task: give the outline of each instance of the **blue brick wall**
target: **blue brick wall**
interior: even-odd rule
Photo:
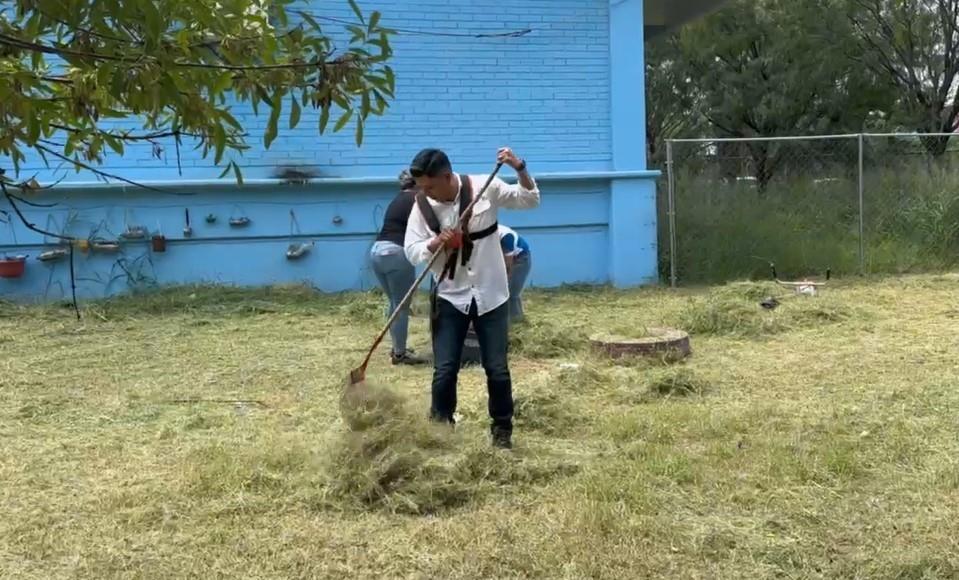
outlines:
[[[77,254],[80,296],[103,296],[156,284],[203,282],[250,284],[306,282],[326,291],[370,288],[374,283],[366,256],[385,209],[396,190],[395,175],[421,147],[446,148],[459,171],[489,172],[498,146],[509,144],[528,160],[544,192],[542,208],[524,212],[504,212],[501,221],[519,230],[534,248],[533,286],[612,282],[622,286],[656,281],[654,173],[644,171],[644,101],[642,75],[642,0],[534,0],[514,4],[469,0],[366,0],[360,6],[382,11],[384,25],[402,30],[394,41],[397,97],[384,117],[369,119],[364,146],[356,148],[351,125],[340,134],[317,135],[318,115],[305,110],[299,128],[289,131],[285,119],[270,151],[259,147],[267,118],[239,105],[234,111],[249,131],[254,149],[239,159],[248,182],[243,186],[216,178],[221,172],[189,147],[181,148],[183,175],[179,176],[173,143],[165,143],[157,158],[150,144],[128,146],[125,156],[110,155],[104,169],[119,175],[163,186],[165,195],[128,187],[91,187],[94,175],[71,172],[57,190],[43,194],[56,208],[28,208],[29,219],[52,230],[76,236],[114,238],[130,224],[161,230],[170,241],[166,253],[153,253],[145,242],[124,243],[120,254]],[[0,226],[0,253],[31,255],[25,278],[0,281],[0,296],[29,300],[55,300],[69,295],[67,264],[41,263],[31,259],[54,243],[28,231],[15,220]],[[323,178],[305,186],[290,186],[268,181],[277,166],[307,165],[320,171]],[[321,17],[354,19],[346,0],[309,0],[307,9]],[[286,261],[284,250],[293,241],[315,241],[314,251],[300,261]],[[41,182],[64,176],[64,169],[50,171],[32,158],[23,174],[40,173]],[[452,37],[528,29],[530,34],[506,38]],[[182,237],[184,208],[190,210],[195,234],[188,240]],[[230,228],[225,222],[235,214],[252,218],[249,228]],[[204,224],[206,213],[218,215],[217,225]],[[299,228],[291,233],[290,209],[295,213]]]
[[[257,146],[238,158],[247,178],[269,177],[276,166],[309,164],[328,176],[393,175],[423,146],[446,148],[454,162],[469,169],[488,169],[496,148],[507,143],[530,159],[539,171],[558,171],[610,169],[611,151],[608,4],[605,0],[543,0],[510,4],[481,0],[368,0],[360,3],[364,11],[381,10],[383,26],[404,30],[393,39],[397,83],[395,100],[385,117],[370,119],[362,148],[355,147],[352,122],[341,133],[318,136],[318,113],[306,110],[298,127],[290,131],[287,125],[269,151]],[[176,153],[170,140],[157,160],[150,144],[130,145],[124,156],[110,155],[104,168],[134,179],[177,179]],[[220,173],[188,146],[180,149],[185,178],[213,178]],[[316,16],[356,20],[345,0],[303,1],[302,6]],[[251,134],[251,144],[260,146],[268,115],[255,116],[249,106],[237,105],[235,115]],[[531,28],[529,35],[512,38],[468,38],[440,36],[446,34],[500,33]],[[26,166],[28,173],[44,169],[35,157]],[[330,32],[342,33],[341,24],[324,23]],[[82,173],[69,179],[90,181],[93,177]]]

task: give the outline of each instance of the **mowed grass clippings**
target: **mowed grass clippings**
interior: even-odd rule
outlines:
[[[489,449],[484,376],[479,367],[461,373],[458,427],[453,432],[427,424],[430,369],[390,366],[384,347],[368,369],[368,383],[393,395],[364,422],[345,423],[339,409],[343,385],[382,323],[379,295],[324,296],[300,287],[251,291],[203,288],[180,289],[88,305],[79,324],[61,307],[7,309],[0,319],[0,511],[0,576],[9,578],[301,578],[624,578],[953,578],[959,576],[959,455],[957,335],[959,276],[932,276],[839,283],[813,298],[789,297],[777,310],[758,312],[761,296],[745,287],[697,291],[579,289],[528,293],[528,327],[515,329],[512,365],[517,411],[514,452]],[[622,335],[663,324],[690,331],[694,355],[679,365],[593,358],[583,337],[600,332]],[[411,345],[428,351],[427,319],[413,318]],[[731,321],[709,303],[732,300],[741,310]]]

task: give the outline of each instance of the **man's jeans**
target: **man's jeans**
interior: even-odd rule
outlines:
[[[531,255],[529,251],[525,251],[514,259],[508,281],[509,295],[509,311],[511,322],[518,322],[524,320],[524,314],[521,296],[522,292],[531,270]]]
[[[457,403],[457,382],[464,342],[471,321],[477,335],[481,352],[481,361],[487,376],[488,404],[493,430],[512,432],[513,402],[511,380],[507,357],[508,345],[509,307],[506,303],[482,316],[477,316],[477,308],[474,300],[468,314],[464,314],[442,298],[437,298],[438,313],[433,336],[434,372],[432,392],[431,417],[437,421],[452,423]]]
[[[388,242],[376,242],[371,251],[372,268],[381,286],[389,299],[389,310],[387,317],[393,312],[400,303],[415,281],[416,274],[415,269],[407,259],[402,247]],[[392,353],[400,355],[406,352],[409,320],[409,304],[397,317],[390,330],[392,345]]]

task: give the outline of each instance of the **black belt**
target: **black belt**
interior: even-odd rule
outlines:
[[[472,256],[473,244],[464,242],[461,253],[460,249],[455,249],[448,258],[440,275],[432,286],[430,293],[430,306],[431,332],[435,332],[436,324],[438,320],[438,289],[440,284],[445,280],[454,278],[457,265],[457,258],[459,258],[460,265],[466,265]],[[492,225],[478,232],[471,233],[467,236],[470,242],[476,241],[490,236],[498,230],[498,222],[494,222]]]
[[[472,256],[473,246],[473,242],[482,239],[491,235],[498,230],[498,222],[494,222],[492,225],[478,232],[470,232],[467,237],[468,241],[464,240],[462,248],[454,249],[448,259],[438,282],[442,282],[446,273],[450,279],[455,278],[457,256],[460,258],[460,265],[465,266]]]

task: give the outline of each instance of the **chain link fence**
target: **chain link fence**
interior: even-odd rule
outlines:
[[[666,141],[666,178],[659,187],[661,273],[672,285],[714,283],[736,279],[769,277],[772,262],[784,277],[821,275],[829,268],[837,275],[859,273],[897,273],[946,269],[959,263],[959,140],[954,145],[947,134],[857,134],[847,135],[753,139],[690,139]]]

